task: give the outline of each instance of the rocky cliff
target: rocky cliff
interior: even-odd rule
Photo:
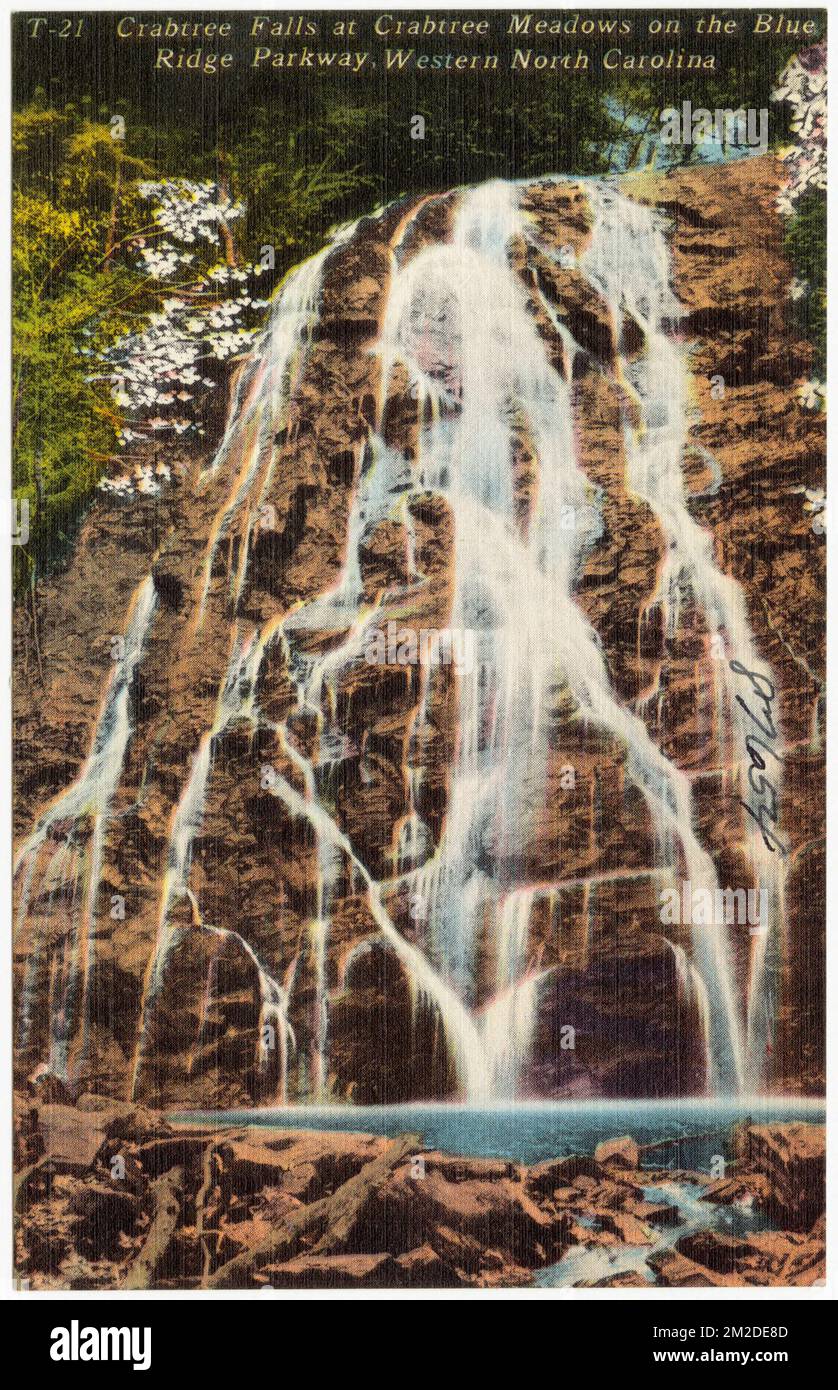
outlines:
[[[322,1096],[364,1102],[451,1096],[463,1087],[454,1033],[418,959],[441,971],[439,948],[424,935],[422,871],[447,833],[463,710],[454,666],[337,658],[353,635],[326,611],[357,554],[358,614],[439,632],[454,621],[457,517],[443,485],[413,486],[359,530],[355,507],[364,477],[385,458],[411,469],[433,409],[453,420],[459,409],[443,335],[420,327],[411,348],[440,389],[430,403],[397,355],[379,351],[392,283],[426,249],[450,240],[459,199],[453,194],[398,206],[362,222],[325,260],[317,301],[278,378],[270,335],[232,381],[230,418],[214,422],[216,453],[159,445],[173,476],[159,496],[96,501],[65,570],[40,587],[38,660],[25,613],[19,613],[15,696],[17,801],[17,1062],[23,1078],[40,1065],[73,1088],[167,1104],[225,1106]],[[770,703],[782,747],[778,839],[786,851],[770,943],[763,961],[747,926],[730,933],[732,1007],[745,1019],[749,989],[761,977],[755,1033],[762,1082],[777,1091],[820,1091],[823,1053],[823,536],[814,531],[800,492],[825,486],[823,420],[797,398],[812,358],[790,325],[788,267],[775,205],[781,169],[767,158],[625,182],[627,199],[661,211],[678,304],[664,326],[690,364],[683,463],[686,514],[705,531],[715,572],[738,585],[755,651],[777,690]],[[534,236],[510,240],[510,260],[551,368],[568,390],[576,455],[597,524],[578,547],[571,597],[592,628],[615,700],[638,721],[690,791],[692,830],[722,885],[758,887],[735,722],[712,663],[736,657],[689,585],[666,568],[673,542],[661,513],[632,482],[627,450],[651,428],[632,368],[649,358],[649,324],[582,270],[596,217],[589,188],[569,182],[533,182],[519,200]],[[660,924],[660,832],[629,745],[582,709],[577,691],[559,675],[546,687],[547,745],[537,787],[521,764],[521,836],[485,836],[474,861],[500,884],[530,884],[521,981],[539,980],[530,1043],[516,1084],[519,1095],[686,1094],[708,1086],[707,1011],[689,926]],[[545,467],[528,413],[509,401],[512,503],[520,535],[543,523]],[[482,909],[474,928],[467,1006],[478,1021],[496,1000],[501,936]],[[300,666],[319,680],[320,706],[300,698]],[[328,807],[328,835],[312,807]]]

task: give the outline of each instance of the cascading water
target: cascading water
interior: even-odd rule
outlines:
[[[514,186],[496,182],[463,194],[450,243],[425,249],[395,276],[381,338],[385,377],[398,361],[405,363],[418,390],[420,418],[426,420],[414,469],[416,484],[446,495],[455,521],[455,587],[451,619],[454,629],[474,634],[475,657],[471,671],[461,673],[458,741],[444,834],[436,855],[413,876],[419,899],[426,901],[426,934],[431,947],[464,998],[473,1003],[475,941],[486,913],[497,921],[499,959],[509,963],[498,989],[515,1018],[514,1039],[504,1045],[505,1062],[489,1061],[501,1088],[511,1088],[529,1044],[536,1000],[533,988],[519,969],[526,942],[507,950],[509,932],[519,932],[521,918],[508,908],[517,899],[502,871],[485,865],[485,840],[511,847],[535,809],[524,802],[521,773],[526,769],[537,784],[546,763],[544,696],[556,669],[549,602],[550,588],[567,595],[576,558],[591,537],[556,538],[547,520],[548,509],[565,500],[580,509],[591,491],[572,461],[572,420],[567,386],[549,365],[519,281],[508,262],[508,247],[522,227]],[[512,464],[512,428],[524,416],[547,477],[527,538],[516,522]],[[486,1010],[483,1026],[499,1040],[498,1011]]]
[[[69,900],[72,916],[69,954],[64,950],[58,996],[51,999],[51,1040],[49,1069],[65,1080],[70,1070],[72,1049],[85,1056],[88,990],[95,939],[98,900],[111,805],[122,775],[126,751],[133,731],[130,701],[132,684],[156,608],[156,592],[150,575],[137,588],[130,603],[124,636],[113,649],[116,658],[93,734],[90,753],[77,778],[43,815],[15,858],[14,873],[24,875],[17,926],[24,922],[35,886],[52,897],[61,891]],[[24,986],[21,1004],[21,1042],[25,1047],[30,1018],[30,980]],[[33,951],[32,962],[38,961],[38,948]],[[47,864],[41,863],[46,849]]]
[[[407,254],[393,245],[390,283],[377,347],[381,420],[394,372],[406,371],[419,416],[415,449],[403,454],[374,432],[367,444],[349,516],[343,569],[329,590],[254,629],[240,614],[249,550],[276,464],[275,435],[288,427],[330,253],[352,237],[351,227],[286,280],[261,343],[239,376],[224,440],[205,476],[229,467],[234,480],[210,533],[193,621],[198,628],[207,610],[218,543],[245,508],[239,559],[230,571],[230,652],[212,724],[200,742],[171,820],[155,952],[146,983],[142,1019],[153,1007],[182,928],[170,921],[174,901],[192,895],[195,925],[214,936],[201,1019],[213,1000],[214,960],[228,938],[241,943],[258,972],[261,1000],[259,1066],[269,1065],[264,1037],[277,1034],[281,1055],[276,1099],[288,1097],[288,1062],[297,1042],[289,1021],[297,962],[263,961],[238,933],[204,925],[189,882],[218,743],[238,723],[275,734],[290,774],[273,769],[264,787],[315,837],[317,881],[307,935],[315,982],[306,1087],[312,1099],[328,1099],[331,921],[345,872],[363,896],[379,936],[400,960],[415,1000],[428,1004],[440,1020],[461,1093],[473,1101],[517,1097],[531,1056],[541,992],[549,980],[529,942],[536,905],[546,894],[551,922],[566,892],[582,888],[589,958],[593,899],[601,879],[572,873],[548,885],[527,883],[522,851],[544,808],[556,689],[582,724],[601,731],[625,750],[627,772],[645,799],[656,834],[659,861],[646,873],[665,883],[683,863],[694,887],[717,888],[715,865],[696,834],[691,778],[664,755],[649,729],[643,705],[630,709],[614,694],[599,639],[574,596],[580,565],[601,536],[600,494],[577,462],[572,383],[554,368],[512,254],[528,243],[549,256],[520,205],[518,186],[497,181],[461,194],[449,239]],[[689,513],[682,470],[687,428],[686,361],[671,328],[680,313],[671,292],[669,251],[656,214],[605,186],[589,183],[593,231],[578,268],[612,313],[620,379],[637,403],[642,427],[625,423],[626,486],[650,506],[665,538],[666,558],[652,601],[668,614],[670,636],[677,632],[680,590],[687,586],[728,658],[759,667],[740,591],[713,563],[711,540]],[[457,735],[441,831],[435,837],[421,815],[422,768],[417,753],[432,725],[431,672],[423,663],[406,751],[406,813],[393,831],[392,875],[374,878],[330,805],[330,770],[342,757],[337,694],[343,675],[364,657],[371,633],[389,603],[404,613],[425,589],[411,508],[430,493],[444,499],[453,522],[450,629],[472,637],[471,659],[456,669]],[[672,942],[676,979],[705,1039],[707,1074],[715,1091],[739,1090],[757,1081],[765,1018],[765,937],[754,938],[746,1009],[740,1007],[728,932],[695,929],[690,956]],[[83,816],[97,787],[87,903],[94,904],[108,807],[118,782],[128,736],[127,691],[154,605],[151,579],[137,597],[128,632],[122,682],[112,678],[87,770],[40,823],[20,854],[25,912],[39,849],[54,825]],[[408,539],[404,587],[367,601],[362,578],[363,542],[384,519],[401,521]],[[722,759],[741,761],[747,730],[725,659],[714,668],[712,698]],[[265,654],[280,644],[297,705],[279,724],[267,720],[256,697]],[[537,484],[523,509],[515,474],[515,443],[524,434],[537,464]],[[755,837],[752,860],[757,881],[771,883],[776,914],[780,891],[776,862]],[[409,893],[417,939],[406,939],[389,901],[404,887]],[[629,358],[618,350],[626,315],[642,330],[643,350]],[[546,300],[543,306],[570,363],[580,349]],[[315,722],[314,751],[303,752],[295,733],[295,719]],[[143,1065],[143,1025],[135,1059],[135,1082]],[[77,953],[87,953],[90,931],[76,933]],[[581,520],[571,531],[556,523],[567,512]]]
[[[662,937],[670,948],[673,956],[679,1001],[687,1010],[691,1010],[697,1018],[702,1035],[708,1038],[710,1025],[710,1004],[705,983],[694,963],[688,959],[686,952],[681,946]]]
[[[444,830],[435,854],[405,874],[418,905],[425,946],[447,984],[470,1012],[476,1006],[476,942],[488,918],[495,922],[498,968],[494,996],[477,1014],[472,1045],[485,1055],[476,1085],[465,1086],[472,1099],[514,1094],[531,1047],[539,982],[526,965],[531,892],[510,880],[507,865],[539,805],[526,804],[521,771],[526,769],[530,787],[543,785],[546,754],[546,696],[551,681],[564,681],[583,716],[623,742],[663,844],[680,847],[697,884],[716,884],[712,862],[694,835],[690,781],[654,746],[641,719],[615,700],[595,635],[572,598],[579,558],[598,536],[594,491],[576,464],[569,385],[550,365],[519,279],[508,261],[512,241],[530,234],[513,185],[497,182],[463,194],[449,243],[427,247],[394,271],[380,341],[383,390],[397,365],[406,366],[418,401],[420,433],[416,457],[409,466],[376,439],[353,513],[345,574],[339,589],[348,636],[329,656],[332,673],[357,656],[370,618],[360,602],[358,551],[365,529],[387,510],[425,489],[444,495],[455,519],[453,627],[473,633],[477,656],[470,671],[460,673],[458,738]],[[740,1088],[745,1078],[742,1045],[727,953],[718,945],[701,959],[716,1010],[708,1029],[715,1084],[722,1089]],[[523,419],[541,468],[538,496],[526,533],[516,518],[512,463],[512,430]],[[563,534],[554,522],[564,507],[590,518],[589,528]],[[306,703],[320,711],[321,669],[302,683]],[[412,487],[405,500],[406,471]],[[423,702],[416,723],[427,716]]]
[[[275,457],[273,442],[277,431],[288,424],[296,379],[303,363],[317,313],[325,268],[332,253],[352,237],[356,224],[346,224],[320,252],[292,270],[277,295],[269,326],[237,379],[224,436],[205,475],[211,476],[230,463],[236,476],[228,498],[216,516],[207,546],[201,590],[192,625],[199,630],[205,614],[217,546],[242,505],[248,508],[242,558],[231,596],[235,608],[243,590],[250,537],[260,518],[260,508],[272,475]],[[214,753],[220,736],[240,718],[254,723],[253,696],[265,650],[281,629],[279,618],[241,640],[234,631],[230,659],[219,693],[213,725],[203,736],[172,818],[155,950],[149,966],[142,1006],[143,1021],[132,1070],[132,1095],[144,1060],[145,1019],[158,991],[177,932],[168,921],[173,901],[187,894],[193,841],[201,826]],[[287,1016],[287,992],[254,956],[259,975],[261,998],[260,1039],[266,1025],[280,1034],[280,1096],[286,1096],[288,1054],[295,1041]],[[260,1040],[259,1066],[264,1070],[265,1058]]]
[[[464,194],[450,244],[426,249],[395,279],[382,336],[385,365],[406,362],[431,422],[422,435],[416,469],[423,485],[445,492],[457,523],[455,622],[477,627],[478,661],[473,675],[461,681],[459,743],[443,840],[433,861],[415,876],[428,898],[428,935],[450,976],[468,998],[476,931],[486,912],[498,919],[498,960],[518,963],[499,983],[498,1004],[484,1012],[497,1087],[512,1093],[531,1040],[536,994],[523,962],[528,895],[520,888],[500,904],[507,886],[497,866],[486,869],[485,841],[518,844],[530,809],[521,802],[522,769],[534,780],[543,775],[546,695],[551,680],[565,681],[582,715],[621,740],[662,837],[681,845],[698,883],[715,882],[712,863],[693,834],[690,783],[653,745],[641,720],[616,702],[594,633],[574,601],[573,586],[580,556],[597,538],[595,498],[575,459],[570,389],[551,366],[508,255],[513,238],[530,235],[513,186],[497,183]],[[720,1005],[712,1042],[717,1085],[742,1085],[742,1051],[727,962],[710,959]],[[537,504],[526,536],[514,519],[511,422],[525,419],[541,469]],[[593,520],[569,534],[555,525],[564,508]],[[459,410],[441,419],[439,398]]]
[[[280,422],[286,424],[295,382],[301,367],[316,318],[325,267],[333,252],[350,239],[356,224],[351,223],[340,229],[322,250],[291,270],[278,293],[268,328],[238,378],[223,438],[208,470],[210,476],[232,461],[239,466],[228,500],[216,516],[204,564],[204,581],[195,621],[200,624],[205,609],[217,547],[234,516],[245,503],[249,504],[247,527],[242,550],[242,561],[235,583],[234,600],[240,597],[246,575],[246,562],[252,530],[259,523],[264,496],[270,482],[274,458],[273,440]],[[259,488],[254,487],[262,474]]]
[[[595,185],[590,194],[595,219],[590,245],[580,267],[609,304],[617,339],[626,315],[642,329],[645,349],[631,361],[621,357],[621,371],[641,407],[640,429],[625,424],[628,487],[651,506],[664,534],[666,557],[650,607],[661,606],[670,637],[676,632],[683,589],[689,591],[719,649],[711,662],[715,727],[722,763],[726,757],[734,767],[736,783],[744,797],[749,775],[748,738],[756,729],[739,698],[730,661],[749,671],[771,672],[757,653],[740,587],[714,564],[712,536],[698,525],[688,509],[683,469],[688,409],[688,372],[684,350],[671,331],[681,312],[670,286],[670,257],[661,220],[654,211],[606,187]],[[739,1083],[756,1092],[771,1024],[765,961],[783,913],[781,856],[768,845],[751,821],[746,828],[755,882],[768,893],[769,920],[752,933],[744,1040],[737,1040]],[[740,1024],[734,1024],[729,939],[724,927],[696,927],[692,949],[708,990],[711,1027],[716,1038],[729,1032],[735,1040]],[[772,761],[772,779],[778,784],[781,750],[778,740]],[[711,879],[691,881],[715,891],[715,871]]]

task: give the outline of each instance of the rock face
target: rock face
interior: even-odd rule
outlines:
[[[777,1226],[795,1231],[808,1231],[823,1211],[826,1174],[825,1133],[821,1125],[799,1123],[788,1125],[741,1125],[736,1129],[737,1180],[745,1174],[747,1182],[753,1174],[765,1181],[759,1185],[759,1203]]]
[[[823,1230],[819,1229],[806,1236],[789,1233],[756,1233],[742,1239],[707,1231],[684,1237],[678,1241],[676,1249],[667,1253],[670,1259],[661,1259],[657,1269],[664,1283],[692,1286],[701,1284],[733,1286],[783,1284],[808,1286],[825,1279],[825,1254]]]
[[[706,1183],[700,1174],[679,1174],[607,1164],[581,1154],[532,1165],[424,1151],[416,1134],[391,1139],[358,1133],[315,1133],[259,1128],[227,1129],[175,1128],[147,1110],[86,1095],[77,1109],[19,1097],[15,1147],[16,1269],[34,1289],[87,1288],[465,1288],[527,1285],[536,1280],[581,1286],[810,1285],[822,1279],[824,1261],[823,1184],[810,1192],[817,1219],[807,1231],[763,1230],[736,1237],[714,1228],[709,1205],[707,1229],[686,1228],[676,1202],[680,1179]],[[799,1126],[774,1126],[775,1151],[800,1147]],[[818,1146],[817,1126],[807,1126],[810,1150]],[[647,1201],[643,1189],[651,1185],[665,1200]],[[77,1135],[75,1152],[60,1136]],[[603,1263],[617,1272],[597,1278]],[[626,1139],[615,1141],[626,1158]]]
[[[353,528],[353,503],[375,439],[409,467],[424,423],[409,376],[397,359],[385,376],[378,346],[397,247],[401,264],[451,235],[454,197],[427,199],[365,221],[326,261],[317,313],[304,321],[286,410],[272,414],[264,361],[244,365],[232,387],[237,404],[216,465],[184,449],[169,458],[176,481],[160,498],[95,503],[67,569],[40,590],[42,687],[20,623],[15,696],[18,831],[17,1068],[24,1079],[39,1065],[64,1086],[164,1105],[224,1107],[327,1096],[363,1103],[449,1097],[463,1089],[455,1036],[417,973],[416,953],[436,967],[410,882],[399,870],[409,827],[424,826],[426,860],[445,832],[458,734],[457,676],[453,666],[329,661],[346,633],[316,607],[294,650],[323,674],[320,709],[300,705],[289,649],[290,616],[339,588]],[[689,514],[704,528],[721,574],[739,584],[758,655],[773,676],[782,758],[780,830],[786,850],[784,910],[766,961],[778,1025],[760,1066],[765,1086],[817,1093],[823,1081],[823,754],[820,734],[824,544],[803,509],[800,488],[824,485],[823,422],[796,400],[812,354],[791,330],[781,226],[772,209],[782,171],[770,158],[631,182],[628,197],[662,210],[672,251],[680,340],[689,347],[692,377],[685,459]],[[584,718],[560,680],[551,688],[545,784],[521,792],[541,804],[513,854],[502,841],[475,848],[505,881],[547,885],[528,906],[524,975],[540,982],[519,1092],[546,1096],[700,1093],[708,1083],[702,996],[691,968],[690,927],[661,924],[656,834],[627,746]],[[621,321],[580,269],[595,218],[581,185],[534,183],[522,197],[539,243],[515,242],[511,257],[550,360],[570,389],[579,460],[600,520],[581,556],[572,596],[595,632],[613,692],[692,787],[694,829],[722,884],[754,884],[733,750],[712,707],[712,633],[688,590],[672,606],[657,591],[668,545],[655,511],[627,485],[625,431],[638,407],[622,370],[646,350],[643,327],[627,306]],[[410,622],[440,632],[451,622],[456,523],[446,496],[431,487],[363,531],[356,577],[365,611],[401,623],[400,595],[418,570]],[[453,1205],[457,1184],[443,1165],[431,1170],[412,1246],[392,1252],[417,1280],[468,1267],[468,1242],[486,1235],[464,1212],[451,1248],[427,1247],[426,1227]],[[517,1264],[554,1248],[558,1231],[503,1188],[493,1184],[497,1222],[511,1233],[499,1258]],[[523,534],[536,511],[540,463],[526,419],[515,415],[511,427],[516,514]],[[498,980],[498,946],[488,921],[477,926],[468,1005],[478,1023]],[[349,1253],[340,1264],[277,1265],[276,1278],[360,1282],[396,1276]],[[108,746],[113,792],[92,797],[84,769],[101,749],[103,700],[112,733],[119,704],[129,736]],[[734,937],[732,974],[739,1012],[761,967],[747,925]],[[145,593],[152,601],[137,660],[119,693],[126,635]],[[382,1220],[405,1205],[405,1176],[377,1197]],[[340,845],[324,840],[307,808],[325,804]],[[60,1247],[70,1218],[62,1214],[53,1238]],[[428,363],[443,382],[451,363]]]

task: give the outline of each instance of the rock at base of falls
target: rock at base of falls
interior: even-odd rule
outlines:
[[[536,1283],[602,1286],[812,1285],[824,1275],[823,1185],[809,1189],[814,1217],[805,1231],[750,1229],[736,1238],[719,1228],[714,1205],[689,1198],[690,1220],[679,1207],[680,1196],[710,1186],[706,1175],[611,1166],[584,1155],[531,1165],[423,1151],[386,1159],[395,1141],[370,1134],[174,1125],[153,1111],[99,1096],[83,1096],[78,1107],[56,1106],[23,1094],[16,1096],[16,1270],[33,1290],[119,1289],[143,1255],[156,1195],[167,1181],[177,1199],[177,1216],[150,1264],[150,1288],[216,1287],[341,1288],[510,1287]],[[777,1164],[802,1152],[823,1156],[824,1126],[771,1125]],[[759,1195],[763,1173],[742,1163],[736,1179]],[[781,1186],[785,1169],[774,1167]]]

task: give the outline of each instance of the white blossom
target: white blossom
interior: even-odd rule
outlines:
[[[109,382],[114,404],[127,415],[136,417],[117,432],[121,446],[149,437],[130,425],[138,424],[154,433],[171,430],[178,434],[200,428],[192,417],[172,415],[174,405],[196,407],[201,391],[214,389],[217,383],[200,368],[209,359],[224,361],[249,349],[258,330],[242,323],[243,316],[269,308],[269,300],[252,298],[247,289],[249,278],[263,273],[259,265],[230,266],[218,260],[221,228],[244,216],[244,204],[224,195],[213,181],[172,180],[145,181],[138,185],[140,196],[150,202],[157,234],[135,238],[130,244],[143,277],[162,286],[191,266],[182,294],[168,295],[145,315],[142,326],[118,339],[102,356],[89,347],[79,348],[80,353],[99,359],[104,371],[87,379]],[[102,480],[102,489],[111,492],[159,492],[159,480],[141,473],[133,482]],[[196,264],[200,252],[183,248],[201,246],[205,267]],[[166,482],[171,474],[158,472],[158,477]]]
[[[801,405],[806,409],[815,410],[821,409],[825,401],[826,391],[824,383],[816,379],[811,379],[802,383],[797,392],[797,397]]]
[[[827,81],[825,44],[818,44],[793,57],[786,66],[772,95],[772,100],[787,102],[792,106],[791,128],[798,141],[779,154],[788,169],[789,183],[777,199],[778,211],[784,216],[792,215],[799,200],[809,189],[826,189],[826,101]]]

